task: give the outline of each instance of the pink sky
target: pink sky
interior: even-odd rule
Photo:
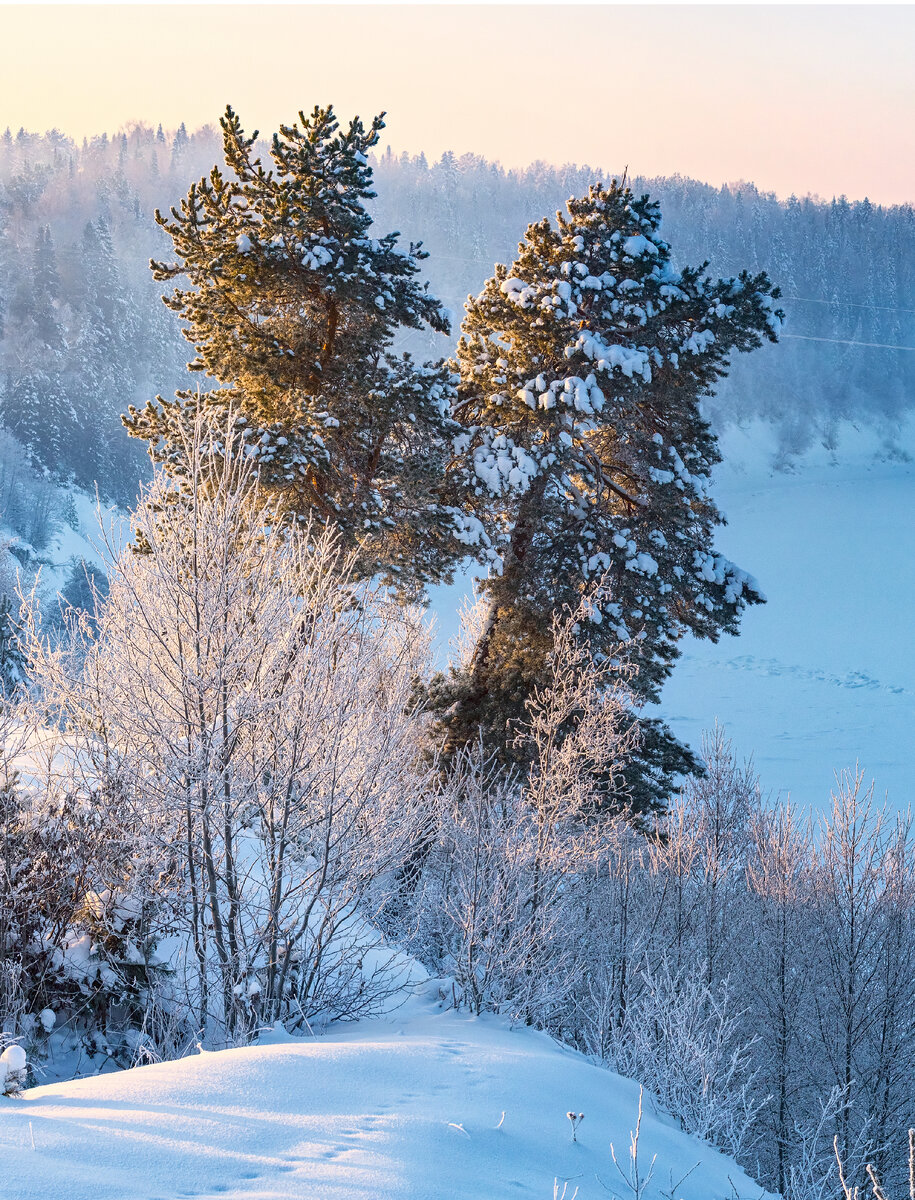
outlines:
[[[75,137],[116,129],[133,119],[192,127],[215,121],[230,100],[248,128],[267,132],[317,102],[332,102],[342,116],[388,111],[386,139],[396,150],[477,152],[510,165],[572,161],[645,175],[683,173],[718,184],[743,178],[780,193],[840,194],[887,203],[915,201],[915,7],[911,6],[338,6],[0,6],[0,127],[59,128]]]

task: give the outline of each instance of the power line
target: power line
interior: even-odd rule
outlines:
[[[885,348],[889,349],[915,351],[915,346],[874,343],[843,339],[839,339],[786,333],[779,333],[779,339],[788,339],[803,340],[872,348]]]
[[[863,304],[836,300],[830,300],[793,296],[783,296],[779,299],[840,307],[847,307],[878,311],[899,312],[915,316],[915,310],[896,306],[883,306]]]
[[[795,302],[809,303],[842,308],[852,308],[872,311],[897,312],[909,315],[915,315],[915,309],[898,306],[885,306],[852,302],[842,300],[783,295],[779,299]],[[430,257],[437,262],[441,260],[467,263],[474,265],[494,267],[496,260],[484,259],[458,255],[430,252]]]

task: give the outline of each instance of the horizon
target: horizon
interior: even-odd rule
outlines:
[[[915,200],[884,203],[866,194],[853,198],[844,193],[825,195],[812,191],[782,194],[763,187],[754,179],[729,179],[719,183],[682,172],[647,174],[629,169],[614,170],[601,163],[567,161],[552,161],[541,158],[515,164],[507,164],[496,158],[490,158],[471,149],[458,152],[446,150],[435,156],[427,153],[423,147],[408,148],[386,143],[382,137],[372,157],[378,162],[390,151],[395,160],[406,154],[412,161],[424,156],[430,169],[439,164],[446,153],[453,153],[457,162],[466,157],[481,160],[507,174],[524,174],[541,164],[551,170],[583,171],[593,169],[596,176],[604,180],[624,177],[627,184],[640,179],[647,183],[677,180],[710,187],[720,192],[728,191],[733,194],[744,189],[754,189],[764,198],[774,197],[779,204],[785,204],[790,198],[822,205],[843,201],[853,206],[867,202],[880,209],[915,207]],[[101,129],[77,138],[56,126],[41,129],[22,126],[16,131],[10,124],[3,127],[1,137],[9,133],[14,140],[22,133],[29,137],[47,137],[55,132],[81,149],[100,137],[111,141],[124,135],[129,138],[135,129],[142,128],[156,134],[160,125],[166,139],[170,141],[183,123],[189,137],[194,138],[210,131],[217,138],[221,137],[217,119],[191,128],[184,122],[169,127],[154,118],[129,120],[114,129]],[[259,140],[267,144],[263,131],[258,130]]]
[[[0,128],[60,131],[75,140],[117,131],[131,122],[198,128],[216,123],[230,97],[247,130],[270,131],[316,103],[332,102],[341,119],[387,110],[385,142],[410,154],[474,153],[513,170],[541,161],[558,166],[575,163],[646,178],[682,176],[720,186],[746,180],[766,194],[865,199],[884,206],[915,202],[915,85],[908,64],[908,47],[915,43],[915,6],[443,6],[7,5],[0,10],[6,35],[0,48]],[[277,69],[273,30],[280,31],[287,62],[290,47],[302,46],[302,65]],[[558,21],[568,52],[543,63],[544,47],[556,43]],[[244,66],[231,66],[245,47]]]

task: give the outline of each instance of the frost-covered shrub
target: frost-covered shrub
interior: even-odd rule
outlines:
[[[496,1011],[561,1031],[566,1022],[567,1001],[580,973],[583,926],[600,867],[616,834],[616,822],[595,819],[600,806],[598,776],[609,781],[624,770],[635,741],[628,714],[632,700],[618,656],[598,666],[576,641],[575,630],[587,606],[580,609],[557,617],[553,623],[554,648],[549,682],[530,699],[520,740],[530,766],[523,778],[508,772],[485,754],[480,743],[457,753],[442,785],[439,823],[414,904],[418,928],[414,944],[436,969],[454,979],[454,1000],[475,1012]]]
[[[81,787],[66,740],[52,730],[9,721],[5,724],[6,781],[0,792],[0,1014],[5,1031],[27,1037],[39,1056],[58,1017],[74,1036],[95,1038],[130,1021],[133,1013],[142,1007],[144,990],[157,967],[151,962],[149,941],[141,935],[136,898],[131,895],[131,852],[126,842],[123,818],[104,789]],[[28,714],[21,708],[16,715],[20,720]]]
[[[624,1021],[614,1032],[608,1061],[618,1073],[640,1080],[659,1100],[664,1109],[678,1118],[689,1132],[739,1158],[750,1148],[755,1120],[762,1104],[755,1098],[752,1044],[742,1040],[740,1012],[735,1010],[726,981],[715,990],[706,985],[700,968],[674,974],[664,960],[657,966],[644,964],[637,983],[639,989],[627,1005]]]
[[[428,858],[421,892],[415,897],[421,931],[419,940],[431,965],[454,980],[454,1001],[476,1013],[496,1010],[516,1017],[533,1015],[562,1002],[570,974],[568,955],[561,942],[561,918],[555,879],[538,872],[536,826],[516,784],[501,780],[478,748],[458,754],[449,777],[436,843]]]
[[[89,886],[80,913],[85,941],[69,946],[63,961],[93,967],[95,954],[105,955],[99,981],[124,983],[121,1003],[134,1026],[146,1021],[141,984],[152,962],[146,947],[170,937],[171,996],[204,1040],[235,1041],[260,1024],[366,1015],[396,986],[398,971],[366,916],[428,825],[428,773],[411,699],[426,643],[414,617],[366,585],[353,585],[332,535],[286,527],[263,499],[253,467],[221,432],[199,423],[185,449],[189,472],[179,485],[160,477],[135,515],[137,548],[111,554],[109,595],[95,623],[72,613],[70,643],[62,645],[44,636],[33,609],[27,638],[41,705],[67,726],[67,753],[75,767],[120,816],[128,889]]]

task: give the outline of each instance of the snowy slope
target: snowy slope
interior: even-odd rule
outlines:
[[[105,560],[102,532],[99,525],[99,508],[95,499],[84,492],[74,490],[68,494],[74,522],[72,526],[58,516],[51,521],[51,532],[48,541],[37,551],[18,534],[0,511],[0,541],[9,543],[28,555],[28,566],[22,568],[18,559],[11,559],[12,579],[18,573],[25,592],[31,588],[36,572],[40,572],[40,593],[53,604],[58,592],[65,586],[74,565],[84,562],[104,574]],[[101,510],[102,519],[110,531],[113,544],[118,546],[130,529],[115,509],[109,507]],[[62,490],[56,501],[59,507],[64,502]]]
[[[6,1200],[158,1200],[192,1196],[238,1200],[496,1200],[513,1197],[552,1198],[554,1179],[569,1180],[568,1198],[577,1186],[579,1200],[629,1194],[616,1175],[608,1152],[611,1141],[624,1165],[638,1107],[638,1087],[529,1030],[510,1030],[500,1020],[437,1012],[418,1001],[411,1014],[352,1026],[320,1037],[200,1055],[176,1062],[32,1089],[21,1100],[0,1099],[0,1194]],[[655,1180],[645,1200],[656,1200],[697,1162],[701,1164],[675,1192],[681,1200],[758,1199],[761,1191],[732,1162],[647,1111],[641,1128],[640,1157],[643,1171],[657,1153]],[[566,1114],[571,1108],[586,1114],[574,1145]]]

